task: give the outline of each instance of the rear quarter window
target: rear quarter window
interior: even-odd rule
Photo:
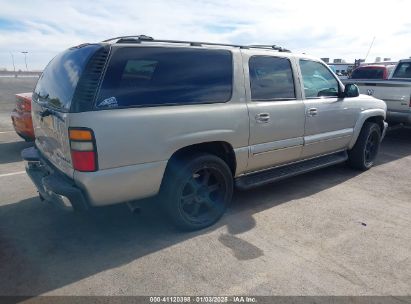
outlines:
[[[145,106],[214,103],[225,102],[231,99],[233,76],[232,53],[226,50],[218,50],[183,48],[149,47],[123,47],[115,50],[112,55],[96,102],[96,107],[101,109],[108,108]]]

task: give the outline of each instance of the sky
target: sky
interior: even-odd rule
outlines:
[[[72,46],[87,42],[97,42],[112,37],[124,35],[145,34],[159,39],[189,40],[241,44],[276,44],[287,48],[295,52],[305,53],[319,57],[341,58],[349,62],[366,56],[374,36],[375,40],[367,58],[367,62],[373,62],[377,56],[391,58],[395,60],[411,57],[411,0],[371,1],[351,0],[335,1],[311,0],[307,1],[259,0],[250,1],[242,0],[143,0],[60,1],[38,0],[0,0],[0,68],[13,69],[12,55],[17,69],[25,70],[25,63],[22,51],[27,51],[28,70],[41,70],[59,52]]]

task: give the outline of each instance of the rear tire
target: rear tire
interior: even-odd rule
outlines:
[[[370,169],[374,164],[379,151],[381,139],[381,131],[379,126],[375,123],[369,122],[364,123],[364,124],[356,143],[352,149],[348,153],[348,164],[353,168],[363,171]]]
[[[233,179],[231,171],[227,164],[223,160],[216,156],[204,153],[198,153],[186,160],[173,160],[168,166],[161,195],[161,199],[167,213],[175,225],[179,228],[185,230],[198,230],[210,226],[219,220],[224,213],[232,197],[233,189]]]

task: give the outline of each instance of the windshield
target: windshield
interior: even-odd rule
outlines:
[[[354,70],[351,77],[353,79],[383,79],[384,77],[384,68],[360,68],[355,70]]]
[[[57,55],[47,66],[40,77],[33,95],[33,100],[39,103],[43,106],[49,107],[66,113],[70,109],[71,101],[80,77],[90,57],[101,45],[93,44],[95,45],[88,45],[71,48]]]

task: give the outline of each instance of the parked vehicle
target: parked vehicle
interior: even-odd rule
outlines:
[[[329,69],[333,71],[332,72],[336,74],[336,70],[335,66],[331,65],[328,65]],[[339,76],[338,74],[337,76]]]
[[[388,80],[369,80],[363,79],[359,80],[355,79],[349,79],[343,82],[349,84],[355,83],[358,86],[361,93],[376,97],[376,98],[384,100],[387,105],[387,121],[391,124],[397,124],[401,123],[407,125],[411,125],[411,59],[406,59],[398,62],[394,70]]]
[[[181,41],[154,40],[146,35],[111,39],[102,43],[86,44],[71,48],[58,55],[49,63],[39,80],[33,95],[33,117],[37,147],[24,150],[21,155],[27,162],[27,171],[43,198],[77,210],[125,202],[159,195],[159,200],[177,226],[186,229],[199,229],[215,223],[223,214],[232,196],[233,188],[247,189],[320,168],[347,161],[354,168],[367,171],[374,163],[387,126],[384,121],[387,107],[384,102],[368,96],[360,96],[356,85],[343,85],[335,74],[320,60],[304,54],[294,54],[279,47],[265,46],[243,46]]]
[[[13,126],[17,134],[25,140],[28,141],[34,141],[34,133],[31,112],[31,103],[32,93],[21,93],[16,95],[16,105],[14,110],[12,111],[11,116]]]
[[[395,66],[396,65],[365,65],[357,68],[353,70],[353,71],[350,78],[353,79],[368,79],[366,80],[375,79],[384,80],[388,79],[393,70]]]

